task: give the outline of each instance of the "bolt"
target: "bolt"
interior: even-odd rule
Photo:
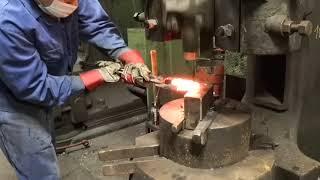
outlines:
[[[218,27],[217,31],[216,32],[216,36],[221,37],[232,37],[232,36],[234,32],[234,27],[230,24],[229,24],[222,26]]]
[[[287,35],[291,35],[293,33],[292,30],[291,25],[292,27],[293,21],[286,19],[285,19],[282,24],[280,28],[281,33],[283,36]]]
[[[287,36],[292,34],[296,32],[303,36],[309,36],[312,34],[313,26],[312,22],[308,20],[300,21],[294,21],[290,20],[287,16],[283,15],[276,15],[267,19],[266,24],[266,32],[271,33],[279,33],[283,36]]]
[[[313,28],[313,25],[311,21],[305,20],[306,21],[302,21],[298,24],[292,24],[291,29],[293,30],[291,31],[297,32],[301,35],[305,36],[309,36],[311,35],[313,31],[312,32]]]
[[[285,20],[282,25],[282,34],[286,34],[290,35],[296,32],[303,36],[310,36],[312,34],[313,26],[312,22],[307,20],[298,22],[296,22],[289,20]]]

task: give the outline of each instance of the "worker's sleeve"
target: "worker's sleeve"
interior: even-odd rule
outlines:
[[[79,23],[80,37],[85,40],[95,45],[103,50],[105,54],[107,54],[114,58],[118,58],[120,55],[129,50],[122,37],[121,36],[119,31],[112,21],[100,4],[98,0],[79,0],[79,10],[78,8]]]
[[[10,90],[17,99],[31,103],[47,107],[64,104],[68,99],[71,96],[80,94],[85,89],[83,84],[79,77],[73,76],[53,76],[48,74],[46,65],[41,59],[39,54],[34,45],[34,44],[29,36],[17,28],[12,28],[0,27],[0,37],[1,41],[0,46],[0,78]]]

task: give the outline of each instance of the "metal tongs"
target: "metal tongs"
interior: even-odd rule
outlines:
[[[164,83],[166,82],[166,79],[161,76],[156,76],[150,75],[150,79],[149,81],[145,81],[143,78],[135,80],[137,81],[136,84],[137,84],[144,87],[151,83],[151,84],[155,84],[155,86],[160,87],[164,87],[168,84]],[[121,68],[117,73],[121,75],[123,74],[123,68]]]

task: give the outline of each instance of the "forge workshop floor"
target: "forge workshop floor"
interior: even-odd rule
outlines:
[[[59,161],[59,165],[61,169],[62,180],[128,180],[128,176],[116,177],[106,177],[102,176],[101,168],[104,162],[99,161],[97,156],[97,152],[101,149],[106,147],[110,145],[129,145],[134,143],[135,137],[145,134],[145,129],[144,124],[140,124],[135,126],[124,129],[98,137],[94,139],[90,140],[91,147],[87,149],[78,149],[80,148],[70,149],[68,152],[58,156]],[[0,179],[7,180],[16,180],[15,174],[13,170],[9,164],[6,160],[1,151],[0,152]]]

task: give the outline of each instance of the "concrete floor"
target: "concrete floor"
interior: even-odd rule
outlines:
[[[87,149],[76,148],[68,150],[68,152],[58,156],[59,164],[61,171],[62,180],[128,180],[128,176],[116,177],[106,177],[102,176],[101,168],[104,162],[99,161],[97,156],[97,152],[102,149],[108,146],[113,145],[129,145],[134,143],[136,137],[145,134],[145,128],[144,124],[134,126],[101,136],[90,141],[91,147]],[[15,173],[3,155],[0,150],[0,179],[11,180],[16,180]]]
[[[10,164],[9,163],[6,159],[1,150],[0,151],[0,179],[11,180],[16,180],[16,176],[14,171]]]

